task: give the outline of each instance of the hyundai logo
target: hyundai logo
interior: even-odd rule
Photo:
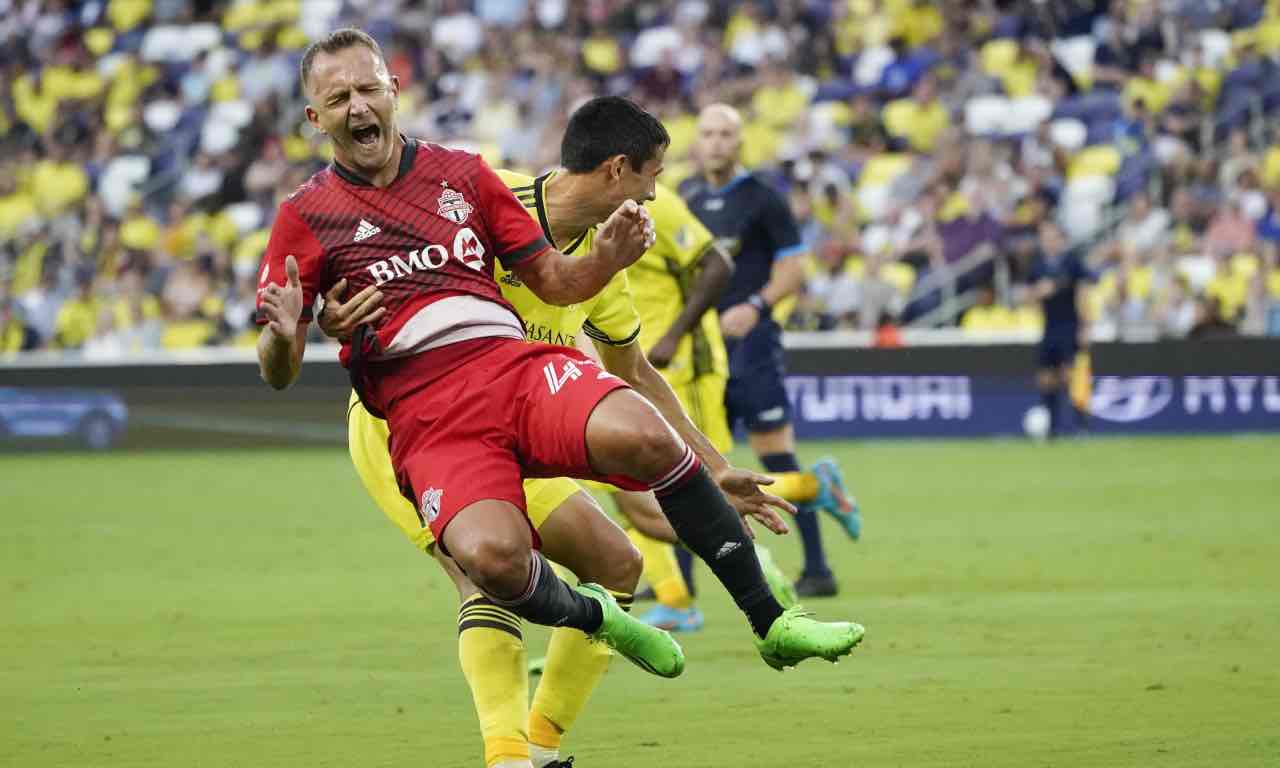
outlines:
[[[1174,389],[1171,378],[1158,376],[1138,377],[1099,377],[1095,379],[1090,408],[1091,415],[1110,422],[1129,423],[1141,421],[1151,418],[1166,408],[1172,400]]]

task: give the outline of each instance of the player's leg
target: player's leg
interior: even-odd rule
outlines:
[[[770,590],[745,525],[693,453],[647,401],[632,391],[624,389],[609,392],[592,411],[586,425],[586,447],[591,468],[600,475],[644,481],[654,491],[666,517],[683,543],[706,563],[751,623],[764,659],[778,669],[816,655],[832,660],[851,651],[862,638],[862,627],[849,623],[821,624],[781,605]]]
[[[534,549],[529,525],[521,510],[507,500],[483,499],[468,504],[447,521],[440,536],[448,554],[493,602],[528,621],[546,626],[574,628],[603,642],[649,672],[666,677],[677,677],[683,670],[684,658],[678,644],[667,634],[630,617],[604,587],[586,582],[573,589],[559,578],[543,555]]]
[[[802,597],[819,597],[836,595],[838,588],[826,556],[816,506],[810,502],[799,502],[794,518],[800,535],[805,564],[796,585],[797,593]],[[749,432],[749,443],[765,469],[772,474],[800,473],[800,466],[795,453],[793,432],[790,423],[770,429]]]
[[[627,535],[643,556],[643,576],[654,591],[657,605],[641,617],[646,623],[672,631],[696,631],[702,627],[704,620],[702,614],[694,605],[678,563],[673,545],[679,541],[652,493],[619,491],[611,494],[619,512],[632,527]]]
[[[527,343],[493,341],[458,374],[395,400],[388,412],[390,431],[396,436],[390,447],[399,485],[413,501],[420,499],[419,514],[444,550],[490,600],[523,619],[541,625],[571,627],[595,637],[654,675],[673,677],[683,672],[683,652],[672,637],[626,614],[604,587],[588,583],[572,588],[557,576],[544,556],[533,549],[534,535],[524,510],[523,463],[531,456],[515,438],[525,433],[521,424],[536,408],[512,406],[513,402],[529,402],[523,395],[530,384],[548,386],[540,366],[530,370],[522,362],[537,355]]]
[[[616,492],[613,497],[624,517],[633,526],[628,535],[644,557],[644,577],[654,590],[658,604],[641,618],[648,623],[672,631],[696,631],[704,625],[704,616],[695,606],[683,578],[675,551],[683,551],[652,493]],[[796,597],[792,585],[775,563],[770,552],[757,541],[755,547],[767,582],[774,595],[785,608],[796,603]],[[656,530],[662,538],[651,538],[640,530]]]
[[[795,518],[804,556],[804,566],[795,590],[803,596],[811,597],[836,594],[835,580],[826,558],[814,500],[819,489],[816,477],[804,475],[794,453],[794,441],[790,426],[790,404],[785,389],[782,351],[779,332],[775,323],[762,321],[745,337],[736,341],[730,348],[730,376],[725,389],[724,403],[729,425],[741,423],[747,430],[751,447],[767,472],[780,479],[784,493],[779,493],[797,505]]]
[[[457,588],[460,601],[458,624],[458,653],[460,665],[472,695],[484,747],[485,764],[489,768],[524,768],[531,765],[527,727],[528,715],[528,693],[527,656],[519,618],[486,597],[466,576],[451,558],[441,554],[438,547],[432,546],[431,553]]]
[[[597,363],[575,350],[531,344],[527,358],[513,362],[524,383],[515,394],[523,406],[516,415],[516,451],[530,472],[593,478],[632,490],[654,490],[665,515],[682,541],[706,561],[746,616],[758,637],[757,646],[765,661],[778,669],[818,655],[832,660],[849,652],[862,638],[863,628],[851,623],[820,624],[795,610],[785,611],[768,589],[744,523],[696,457],[650,403],[599,367]]]
[[[550,484],[568,484],[575,492],[563,497],[538,528],[544,551],[549,558],[565,566],[581,579],[607,587],[624,609],[629,609],[642,567],[640,554],[631,544],[626,535],[599,507],[591,496],[567,480],[526,482],[526,488],[546,486]],[[534,768],[540,768],[559,759],[559,749],[564,735],[574,723],[607,670],[610,658],[609,650],[580,632],[559,627],[552,632],[544,668],[529,711],[529,742]],[[531,511],[536,497],[530,496]],[[553,487],[543,493],[557,493]]]
[[[1066,345],[1061,335],[1047,330],[1038,349],[1037,385],[1043,407],[1049,412],[1049,437],[1057,437],[1061,430],[1061,411],[1063,395],[1069,378],[1064,375],[1065,368],[1069,361],[1066,352]]]
[[[459,663],[472,695],[481,732],[486,764],[489,768],[526,768],[530,767],[527,737],[528,703],[526,656],[519,617],[485,598],[451,559],[440,554],[432,533],[398,487],[387,446],[389,430],[385,421],[370,416],[353,392],[348,411],[348,447],[356,472],[376,505],[397,525],[417,548],[435,557],[460,594],[458,649]]]

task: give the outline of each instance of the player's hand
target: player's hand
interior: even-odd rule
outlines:
[[[285,262],[287,280],[284,286],[271,283],[261,290],[262,297],[261,306],[270,332],[279,337],[292,340],[296,335],[298,321],[301,315],[303,302],[303,292],[299,277],[298,265],[293,255],[287,255]]]
[[[646,250],[652,246],[656,239],[653,222],[647,211],[640,205],[631,200],[627,200],[615,210],[597,231],[593,246],[596,252],[602,255],[619,270],[631,265],[641,257]]]
[[[740,338],[748,334],[760,320],[760,311],[754,306],[747,302],[743,302],[731,307],[720,315],[720,319],[722,334],[728,338]]]
[[[664,335],[649,351],[647,356],[651,364],[658,369],[663,369],[669,366],[677,351],[678,347],[679,339]]]
[[[790,528],[776,510],[780,510],[793,514],[797,511],[794,505],[784,499],[764,492],[759,486],[773,484],[773,478],[750,471],[733,467],[729,467],[717,474],[715,480],[729,501],[743,518],[753,518],[776,534],[787,534]]]
[[[383,296],[374,285],[367,286],[346,302],[341,301],[348,281],[344,278],[336,283],[325,295],[325,302],[317,321],[320,328],[325,335],[344,342],[350,339],[356,327],[362,324],[375,322],[385,314],[385,307],[380,306]]]

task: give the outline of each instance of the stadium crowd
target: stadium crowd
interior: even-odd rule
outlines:
[[[1280,333],[1280,135],[1268,126],[1280,105],[1280,2],[1251,0],[1079,0],[1033,4],[995,0],[780,0],[742,3],[711,0],[443,0],[93,1],[0,0],[0,352],[55,347],[103,358],[131,351],[252,343],[256,273],[276,204],[328,158],[304,118],[296,64],[307,42],[342,24],[360,26],[379,39],[401,84],[401,120],[410,134],[481,152],[492,165],[535,172],[555,165],[566,116],[582,99],[603,92],[627,94],[663,118],[672,138],[663,181],[673,187],[694,168],[689,154],[698,107],[719,99],[739,105],[745,114],[743,160],[785,189],[814,255],[810,281],[788,324],[798,329],[950,326],[977,331],[1035,329],[1041,320],[1024,289],[1043,221],[1056,221],[1099,273],[1088,307],[1096,335],[1126,339]]]

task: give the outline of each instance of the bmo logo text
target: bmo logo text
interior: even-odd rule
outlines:
[[[444,266],[451,255],[443,245],[431,244],[422,249],[412,251],[404,257],[396,256],[375,262],[367,267],[373,278],[375,286],[380,286],[391,280],[407,275],[415,271],[435,270]],[[465,226],[456,233],[452,246],[452,256],[467,267],[477,271],[483,271],[485,248],[471,228]]]
[[[973,401],[968,376],[790,376],[786,381],[788,396],[800,420],[810,422],[884,421],[968,420],[973,412]]]

